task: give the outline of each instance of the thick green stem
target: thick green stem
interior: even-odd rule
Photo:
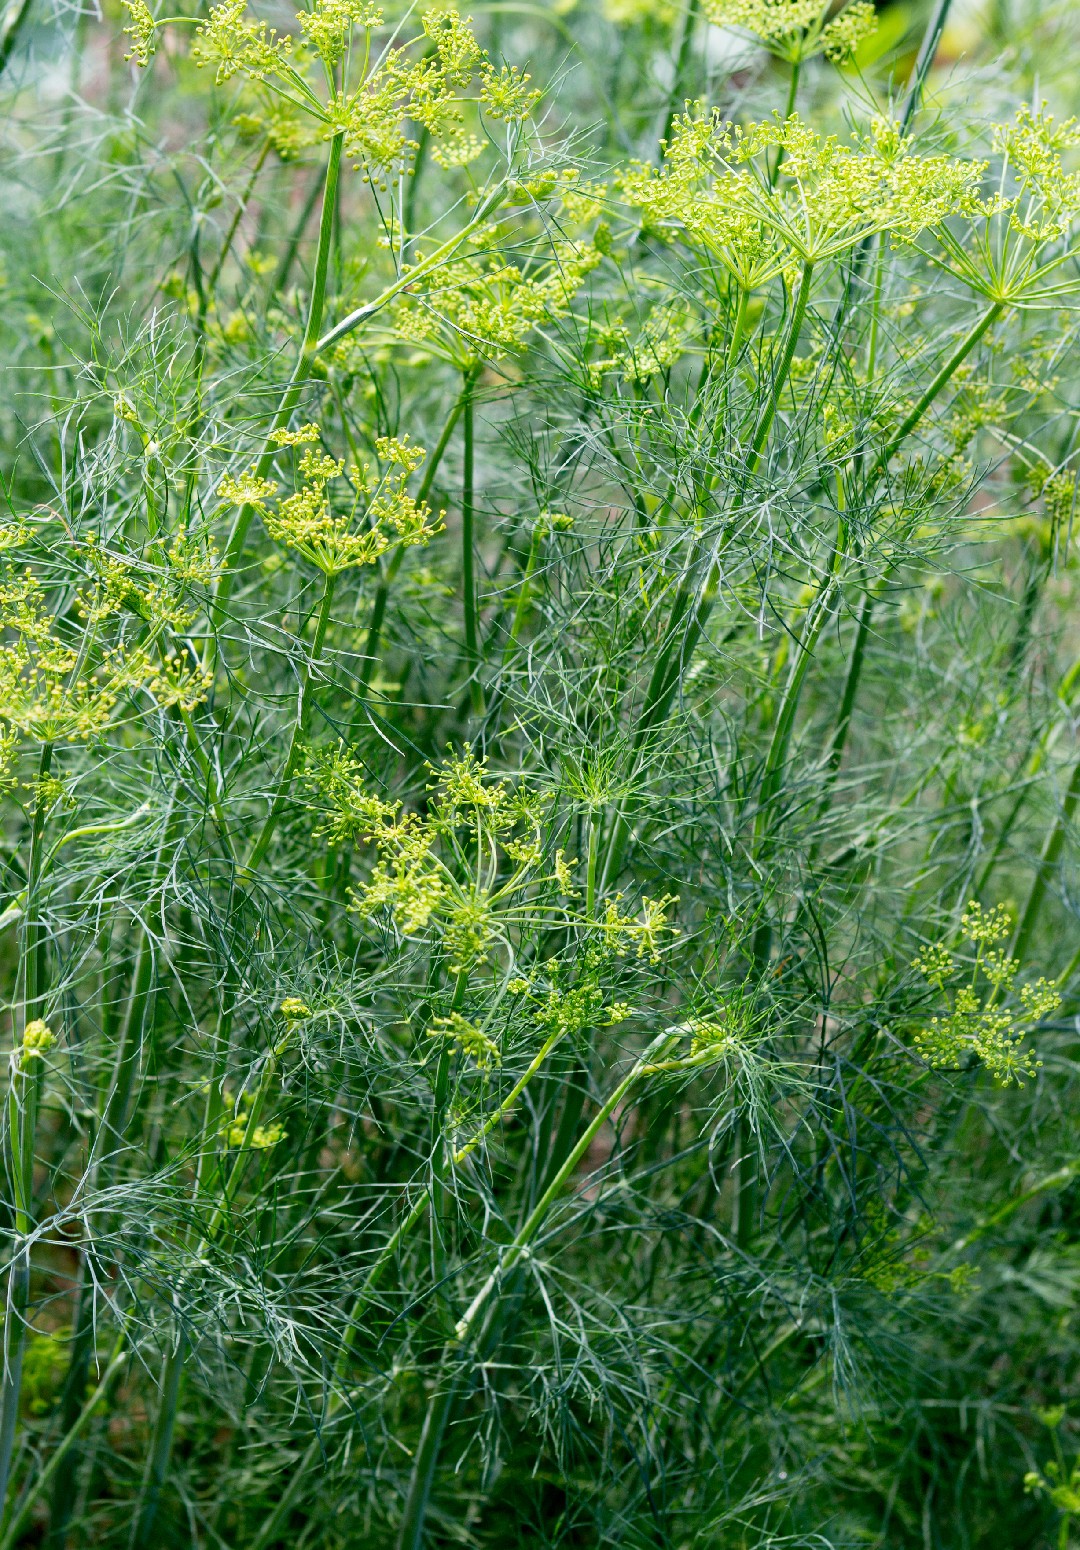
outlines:
[[[427,1508],[442,1441],[461,1379],[460,1369],[447,1374],[448,1361],[444,1361],[435,1392],[427,1405],[418,1448],[415,1457],[395,1550],[420,1550]]]
[[[303,749],[303,741],[309,708],[309,694],[312,671],[320,660],[329,622],[336,578],[333,573],[326,573],[313,642],[302,671],[296,716],[286,757],[266,819],[241,874],[250,881],[268,848],[286,805],[289,788]]]
[[[0,20],[0,75],[6,68],[22,29],[26,22],[31,10],[32,0],[11,0]]]

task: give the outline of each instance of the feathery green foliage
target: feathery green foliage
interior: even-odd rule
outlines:
[[[1078,995],[1076,515],[1080,392],[1080,145],[1069,7],[1004,0],[980,18],[779,0],[398,6],[319,0],[297,15],[236,0],[171,16],[130,0],[117,9],[17,6],[0,27],[7,212],[0,239],[5,357],[0,552],[1,952],[5,1047],[0,1546],[380,1546],[971,1547],[1073,1544],[1080,1512],[1075,1376]]]

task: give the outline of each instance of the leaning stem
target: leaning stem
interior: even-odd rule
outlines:
[[[921,420],[924,414],[983,336],[1004,311],[1004,302],[996,301],[976,320],[955,350],[938,372],[875,462],[871,472],[872,476],[883,472],[892,457]]]
[[[926,410],[940,393],[1003,310],[1003,303],[994,303],[973,325],[874,464],[871,477],[883,471],[901,444],[918,424]],[[876,601],[876,592],[867,591],[861,608],[852,654],[845,680],[840,708],[829,751],[827,785],[829,790],[835,781],[850,728],[852,715],[863,667]],[[875,290],[874,322],[876,326],[877,307]]]
[[[126,1337],[122,1333],[117,1340],[101,1378],[94,1389],[86,1398],[75,1419],[65,1432],[46,1463],[29,1480],[23,1495],[17,1504],[0,1540],[0,1550],[12,1550],[22,1535],[34,1505],[48,1487],[89,1421],[97,1412],[128,1355]]]
[[[264,141],[226,233],[222,246],[206,284],[206,294],[208,302],[213,300],[217,284],[230,252],[242,219],[251,199],[258,179],[271,148],[271,141],[268,136]]]
[[[459,1344],[464,1342],[500,1281],[521,1260],[543,1225],[551,1209],[562,1193],[603,1126],[640,1080],[654,1069],[656,1058],[672,1041],[673,1035],[666,1030],[654,1040],[601,1106],[561,1165],[516,1236],[501,1254],[498,1268],[489,1276],[472,1301],[455,1328],[455,1338]]]
[[[511,1243],[502,1252],[497,1269],[485,1281],[456,1326],[454,1339],[445,1347],[441,1369],[442,1376],[428,1404],[409,1485],[398,1538],[398,1550],[417,1550],[422,1542],[424,1522],[442,1437],[460,1378],[460,1370],[453,1372],[456,1349],[464,1343],[502,1281],[522,1261],[556,1201],[568,1184],[600,1130],[641,1079],[655,1069],[654,1060],[672,1041],[672,1033],[666,1030],[655,1039],[605,1101],[566,1158]]]
[[[787,382],[792,362],[805,321],[813,275],[813,262],[809,259],[804,262],[791,320],[783,352],[774,377],[772,389],[755,431],[747,459],[743,478],[740,482],[742,488],[757,470],[778,408],[780,397]]]
[[[354,1344],[357,1322],[382,1276],[383,1272],[401,1244],[424,1215],[430,1198],[429,1192],[425,1190],[387,1241],[371,1268],[351,1308],[335,1369],[335,1377],[338,1391],[344,1382],[345,1365]],[[453,1164],[459,1167],[478,1148],[505,1118],[563,1036],[560,1030],[548,1038],[504,1100],[470,1139],[453,1153]]]

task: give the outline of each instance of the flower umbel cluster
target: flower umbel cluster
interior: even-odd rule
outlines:
[[[643,899],[639,915],[623,913],[620,896],[608,900],[600,917],[588,921],[572,912],[571,865],[545,832],[552,794],[494,778],[470,750],[447,759],[435,773],[423,817],[370,794],[363,784],[361,767],[344,745],[310,755],[307,781],[326,806],[319,832],[333,844],[360,841],[375,844],[377,860],[366,884],[352,893],[352,908],[364,920],[384,912],[406,939],[435,932],[453,974],[464,973],[488,959],[499,946],[514,955],[523,933],[554,922],[587,926],[607,953],[633,953],[654,962],[674,929],[668,921],[674,898]]]
[[[482,153],[483,141],[468,127],[470,114],[519,125],[528,119],[539,96],[524,72],[510,65],[496,66],[479,45],[468,21],[449,6],[436,6],[421,17],[422,35],[403,45],[381,49],[373,45],[372,34],[383,25],[383,12],[364,0],[316,0],[309,10],[297,12],[300,38],[281,33],[251,15],[244,0],[219,0],[198,28],[194,52],[196,63],[213,67],[218,85],[240,75],[270,100],[267,115],[272,137],[282,152],[313,137],[299,122],[307,117],[316,139],[342,135],[346,154],[374,184],[409,168],[419,146],[408,130],[417,124],[429,135],[432,157],[444,167],[467,165]],[[143,0],[124,0],[130,15],[131,57],[144,66],[154,53],[156,25]],[[364,46],[354,47],[356,33],[364,35]]]
[[[817,0],[706,0],[704,11],[714,25],[738,28],[760,41],[772,54],[793,64],[799,64],[822,53],[833,62],[842,62],[853,55],[861,42],[877,30],[874,6],[867,0],[853,0],[834,15],[828,0],[823,5]]]
[[[794,266],[832,261],[876,233],[907,242],[958,213],[975,213],[982,208],[978,193],[983,166],[940,155],[917,155],[894,121],[876,117],[868,134],[849,146],[833,135],[822,135],[796,114],[742,127],[725,122],[718,112],[699,103],[675,121],[661,171],[634,163],[619,181],[628,203],[639,210],[645,226],[660,235],[679,236],[714,256],[745,291],[758,289],[779,273],[791,277]],[[778,177],[773,171],[777,154],[782,154]]]
[[[464,259],[444,267],[423,287],[410,288],[394,308],[394,333],[399,339],[441,349],[455,363],[463,366],[478,358],[493,360],[521,351],[532,332],[544,322],[566,315],[577,292],[604,256],[593,242],[577,243],[566,240],[555,243],[553,253],[541,263],[515,264],[498,260]]]
[[[46,742],[81,743],[99,739],[115,718],[122,703],[147,692],[158,706],[192,708],[205,696],[210,683],[204,671],[186,654],[162,649],[167,630],[181,628],[191,617],[178,589],[159,566],[150,570],[120,555],[108,555],[92,537],[78,547],[74,563],[89,580],[78,596],[75,613],[82,625],[51,610],[44,585],[32,568],[5,567],[0,576],[0,723],[5,735]],[[131,616],[140,623],[134,633],[128,626]]]
[[[917,971],[953,1004],[945,1016],[936,1016],[913,1036],[916,1050],[933,1067],[957,1067],[974,1054],[996,1081],[1003,1085],[1033,1077],[1041,1063],[1024,1044],[1027,1029],[1051,1015],[1062,1002],[1059,993],[1045,979],[1015,987],[1019,964],[997,945],[1009,935],[1012,926],[1008,912],[1001,904],[988,910],[972,900],[961,919],[961,933],[976,949],[968,983],[952,985],[959,968],[952,953],[944,943],[929,944],[913,962]]]
[[[435,520],[427,503],[417,503],[407,490],[408,480],[425,458],[425,449],[409,444],[408,438],[380,438],[375,445],[380,468],[351,464],[346,472],[345,463],[315,448],[321,432],[314,425],[276,432],[273,438],[279,446],[303,446],[298,461],[299,484],[293,493],[274,505],[277,482],[261,478],[252,470],[236,478],[226,477],[219,489],[220,498],[235,505],[254,505],[261,513],[269,536],[302,554],[327,576],[335,576],[350,568],[373,564],[392,547],[423,545],[442,528],[443,512]],[[335,492],[345,485],[349,494],[339,498]]]

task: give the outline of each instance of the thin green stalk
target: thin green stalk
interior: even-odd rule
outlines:
[[[143,1550],[152,1543],[152,1535],[158,1507],[170,1460],[186,1343],[183,1328],[177,1330],[175,1341],[167,1359],[162,1386],[162,1395],[154,1430],[147,1480],[132,1542],[134,1550]]]
[[[166,1363],[161,1385],[161,1397],[152,1440],[145,1485],[133,1543],[134,1550],[144,1550],[150,1545],[161,1494],[167,1475],[175,1427],[176,1415],[187,1345],[184,1329],[178,1326]],[[224,1223],[251,1156],[267,1100],[278,1074],[281,1059],[293,1040],[289,1032],[269,1053],[244,1124],[244,1132],[231,1167],[227,1172],[212,1213],[193,1256],[194,1265],[199,1265]],[[204,1170],[200,1169],[196,1184],[197,1201]],[[173,1305],[179,1306],[179,1292]]]
[[[18,1014],[22,1027],[12,1052],[7,1108],[8,1169],[14,1203],[14,1229],[7,1283],[7,1310],[3,1326],[3,1375],[0,1390],[0,1507],[6,1507],[19,1406],[30,1282],[30,1238],[33,1222],[33,1172],[38,1103],[45,1062],[42,1051],[20,1053],[27,1026],[42,1018],[46,979],[45,934],[38,915],[48,797],[43,788],[51,767],[54,745],[46,741],[41,748],[38,767],[38,787],[32,821],[19,973],[22,995]]]
[[[671,1045],[676,1036],[666,1030],[653,1040],[623,1080],[616,1085],[583,1132],[512,1241],[501,1251],[497,1270],[492,1272],[472,1300],[455,1329],[455,1338],[459,1344],[464,1343],[492,1294],[499,1284],[521,1259],[541,1229],[551,1209],[571,1180],[577,1168],[606,1122],[643,1077],[651,1074],[662,1051]]]
[[[871,478],[883,471],[891,458],[918,424],[927,410],[967,357],[1004,310],[1005,303],[998,301],[991,304],[974,323],[954,352],[940,369],[874,463],[871,472]]]
[[[995,838],[994,845],[976,884],[975,895],[981,897],[1002,854],[1022,809],[1033,787],[1034,780],[1042,767],[1053,742],[1063,727],[1059,720],[1046,726],[1040,737],[1031,740],[1025,753],[1025,764],[1020,778],[1021,784],[1014,801]],[[1071,709],[1076,692],[1080,685],[1080,658],[1063,676],[1056,690],[1056,698],[1067,708]]]
[[[682,583],[673,604],[666,635],[650,679],[635,731],[633,745],[635,757],[639,757],[656,727],[666,718],[684,672],[711,616],[719,586],[719,572],[715,561],[695,602],[692,580]],[[746,456],[735,499],[737,503],[760,464],[806,317],[814,265],[808,262],[804,266],[788,333],[769,395],[759,419]],[[624,805],[615,812],[601,876],[601,889],[610,888],[619,869],[629,833],[629,817]]]
[[[370,1270],[350,1311],[335,1371],[339,1385],[344,1380],[344,1362],[353,1346],[358,1319],[378,1284],[386,1267],[401,1244],[426,1211],[430,1196],[425,1190],[384,1246]],[[459,1167],[486,1139],[505,1118],[563,1036],[561,1030],[547,1039],[508,1095],[470,1139],[453,1153],[453,1163]]]
[[[687,0],[680,33],[671,88],[657,137],[656,164],[661,165],[675,116],[680,110],[686,87],[686,76],[699,12],[700,0]]]
[[[531,582],[538,561],[542,537],[543,524],[539,521],[534,524],[528,553],[502,658],[504,668],[508,665],[516,646],[526,615],[531,598]]]
[[[237,205],[217,258],[206,284],[208,302],[214,299],[217,284],[232,247],[241,221],[253,194],[257,182],[271,147],[271,139],[265,138],[246,185]]]
[[[829,605],[836,589],[836,569],[839,562],[839,542],[828,575],[812,605],[812,612],[792,663],[763,768],[755,827],[755,849],[759,848],[774,817],[772,809],[781,786],[797,709],[806,675],[822,630],[831,612]]]
[[[784,112],[784,118],[785,122],[790,119],[795,110],[801,67],[801,61],[796,58],[791,63],[788,91]],[[778,149],[775,163],[770,172],[769,179],[769,188],[775,188],[782,166],[784,158],[784,148],[782,144]]]
[[[826,794],[835,782],[850,728],[852,714],[862,673],[877,598],[875,592],[868,591],[863,600],[838,714],[829,749]],[[995,302],[972,326],[957,349],[938,373],[888,445],[876,460],[871,471],[871,478],[883,471],[902,442],[918,424],[926,410],[946,385],[1003,310],[1002,305]]]
[[[288,242],[274,275],[269,294],[279,296],[283,291],[294,264],[305,232],[325,181],[315,177],[312,181],[290,234]]]
[[[404,546],[398,546],[389,560],[378,584],[372,607],[362,659],[358,698],[364,701],[375,668],[390,590],[403,562],[405,551]],[[422,505],[429,495],[440,465],[471,389],[471,383],[464,384],[448,415],[435,448],[428,460],[424,477],[417,494],[417,504]],[[354,740],[358,728],[354,723],[352,736]]]
[[[467,1341],[493,1294],[524,1256],[600,1130],[641,1079],[653,1070],[655,1058],[672,1042],[672,1033],[666,1029],[652,1043],[597,1111],[510,1244],[501,1250],[498,1268],[485,1281],[456,1325],[454,1342],[445,1349],[442,1370],[444,1375],[456,1358],[456,1349]],[[442,1437],[460,1378],[460,1367],[450,1380],[439,1382],[426,1410],[399,1531],[396,1550],[419,1550],[428,1503]]]
[[[312,670],[320,660],[328,626],[336,579],[335,573],[327,572],[324,576],[324,586],[317,617],[315,634],[310,652],[307,656],[302,670],[297,711],[287,754],[266,819],[243,869],[243,877],[250,880],[268,848],[285,807],[290,785],[302,752],[309,707],[309,694]]]
[[[471,704],[474,715],[481,716],[484,711],[484,696],[479,676],[480,662],[478,643],[475,555],[474,455],[475,401],[474,397],[475,373],[471,367],[463,375],[463,391],[467,388],[462,412],[463,426],[463,461],[461,518],[462,540],[462,596],[464,616],[464,643]]]
[[[1009,949],[1009,956],[1023,961],[1042,908],[1050,877],[1058,862],[1080,798],[1080,761],[1074,767],[1058,816],[1046,835],[1034,876]]]
[[[126,1341],[122,1333],[115,1344],[103,1374],[93,1391],[86,1397],[75,1421],[69,1426],[44,1465],[30,1476],[23,1494],[16,1505],[0,1539],[0,1550],[12,1550],[22,1536],[34,1506],[52,1482],[71,1449],[108,1394],[128,1355]]]
[[[339,133],[332,138],[323,189],[319,237],[306,325],[300,351],[289,382],[281,398],[270,429],[270,434],[285,427],[300,398],[303,387],[311,375],[318,347],[325,300],[326,280],[332,243],[335,207],[344,137]],[[247,503],[238,511],[223,554],[221,571],[214,599],[213,615],[216,625],[223,619],[236,578],[238,564],[256,508]],[[256,467],[257,477],[264,479],[268,477],[278,452],[277,446],[269,437]]]
[[[837,720],[829,750],[827,783],[830,789],[839,770],[850,727],[854,704],[867,644],[875,601],[874,591],[867,591],[861,606],[854,640],[843,687]]]

